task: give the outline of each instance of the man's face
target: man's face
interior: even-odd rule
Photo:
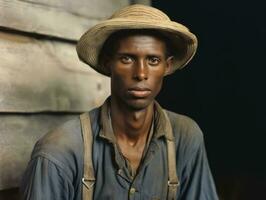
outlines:
[[[170,72],[172,65],[172,57],[166,58],[166,50],[165,43],[153,36],[141,35],[132,35],[119,40],[117,46],[117,50],[114,55],[110,60],[107,67],[110,67],[111,85],[111,98],[114,98],[122,106],[126,106],[131,109],[136,110],[140,110],[145,108],[152,103],[154,99],[160,91],[162,84],[164,75]]]

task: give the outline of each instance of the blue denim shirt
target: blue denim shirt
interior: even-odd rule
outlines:
[[[136,175],[132,176],[125,160],[119,151],[110,123],[107,110],[107,101],[102,107],[94,109],[90,113],[93,134],[93,162],[96,180],[94,192],[94,199],[99,200],[109,199],[118,200],[134,199],[135,200],[166,200],[167,194],[168,168],[166,138],[171,136],[167,133],[166,119],[159,104],[155,103],[155,113],[153,134],[151,138],[145,154]],[[21,188],[23,199],[32,200],[82,200],[82,194],[83,160],[83,143],[79,117],[67,122],[55,130],[47,134],[40,140],[36,144],[32,154],[31,160],[24,175]],[[173,129],[174,137],[176,144],[176,162],[177,174],[180,181],[180,185],[177,192],[177,199],[182,200],[214,200],[218,199],[215,187],[208,163],[205,150],[202,132],[196,123],[191,118],[168,111],[166,111]]]

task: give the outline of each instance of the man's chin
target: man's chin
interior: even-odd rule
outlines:
[[[145,109],[150,105],[151,105],[153,101],[152,100],[142,99],[133,99],[135,100],[130,100],[128,103],[129,108],[136,111]]]

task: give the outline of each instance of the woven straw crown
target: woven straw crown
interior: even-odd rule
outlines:
[[[195,35],[189,31],[190,30],[183,25],[173,21],[171,21],[167,15],[161,11],[155,8],[147,6],[135,4],[130,6],[125,7],[117,11],[108,19],[99,23],[91,28],[85,33],[82,36],[78,42],[77,47],[77,53],[81,61],[85,62],[97,71],[102,74],[109,76],[109,72],[104,66],[100,66],[98,61],[98,57],[101,49],[104,43],[111,34],[119,30],[128,29],[150,29],[157,30],[168,35],[176,48],[174,56],[174,64],[172,72],[178,69],[182,68],[191,60],[195,53],[197,48],[197,39]]]
[[[158,9],[152,7],[148,7],[150,9],[148,9],[147,10],[147,6],[145,6],[136,4],[134,5],[133,5],[117,11],[110,17],[110,19],[115,18],[123,18],[134,19],[147,20],[147,17],[149,17],[149,19],[164,20],[170,21],[169,17]]]

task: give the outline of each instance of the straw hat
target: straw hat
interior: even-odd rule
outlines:
[[[177,69],[181,69],[191,60],[195,53],[197,48],[197,39],[195,35],[189,31],[189,29],[181,24],[170,20],[166,14],[159,10],[155,8],[147,6],[135,4],[123,8],[117,11],[108,19],[99,23],[91,28],[85,33],[82,36],[78,42],[76,49],[80,60],[86,63],[100,73],[109,76],[108,71],[104,66],[100,66],[98,61],[98,57],[101,49],[104,43],[109,36],[113,33],[119,30],[126,29],[154,29],[167,34],[170,38],[176,48],[174,56],[174,63],[172,73]]]

